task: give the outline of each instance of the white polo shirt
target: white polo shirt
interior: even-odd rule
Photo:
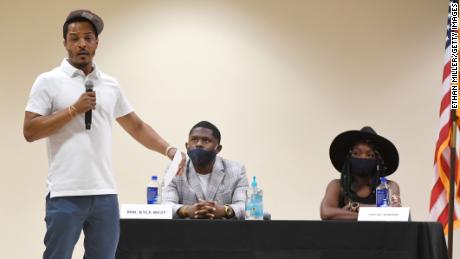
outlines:
[[[94,87],[93,89],[96,93],[96,109],[92,111],[92,124],[90,130],[85,130],[84,113],[78,115],[55,133],[46,138],[49,164],[49,169],[47,181],[47,187],[51,197],[111,194],[117,194],[116,187],[112,171],[112,124],[115,118],[121,117],[133,111],[116,80],[103,74],[93,62],[94,71],[87,76],[80,70],[70,65],[65,58],[59,67],[38,76],[31,90],[27,106],[25,110],[45,116],[67,108],[76,102],[85,90],[85,82],[89,80],[93,81]]]

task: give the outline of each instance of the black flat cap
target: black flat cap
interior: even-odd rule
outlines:
[[[89,10],[83,9],[79,9],[81,10],[75,10],[69,13],[64,24],[64,26],[66,26],[74,20],[77,19],[84,19],[88,21],[92,24],[96,31],[97,36],[98,35],[102,32],[104,25],[103,21],[98,15],[94,13]]]

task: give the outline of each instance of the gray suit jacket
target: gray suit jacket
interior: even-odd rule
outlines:
[[[246,192],[248,184],[245,167],[240,163],[224,159],[217,155],[212,171],[206,193],[201,189],[200,181],[192,163],[188,163],[185,173],[181,176],[176,176],[169,185],[164,187],[162,194],[162,203],[173,205],[173,216],[177,218],[177,210],[184,205],[190,205],[198,202],[199,199],[208,200],[212,200],[222,205],[229,204],[234,211],[236,219],[244,219],[245,212]]]

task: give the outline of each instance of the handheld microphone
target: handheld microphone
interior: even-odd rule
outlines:
[[[89,111],[85,112],[85,125],[87,130],[89,130],[91,129],[92,117],[92,110],[90,109]],[[85,86],[86,92],[93,92],[93,89],[94,85],[92,81],[91,80],[87,80],[89,81],[86,81]]]

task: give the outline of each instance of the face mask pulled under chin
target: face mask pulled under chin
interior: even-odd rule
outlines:
[[[359,176],[371,176],[377,173],[377,165],[378,163],[377,159],[366,159],[351,157],[350,160],[350,169],[351,174]]]
[[[192,149],[187,151],[187,153],[191,160],[194,166],[203,166],[207,165],[212,162],[213,162],[216,156],[216,152],[213,150],[209,151],[201,148],[195,148],[197,149]]]

